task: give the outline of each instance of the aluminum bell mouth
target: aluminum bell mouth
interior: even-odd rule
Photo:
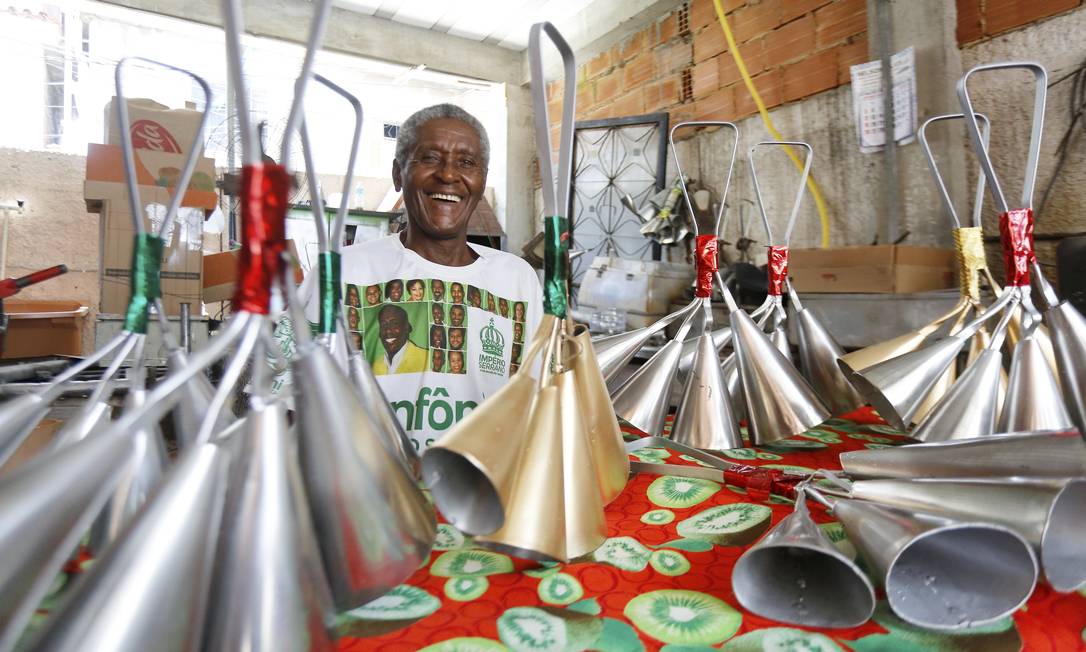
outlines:
[[[697,346],[691,370],[687,377],[683,391],[683,397],[677,412],[670,435],[674,441],[699,449],[720,450],[742,448],[744,444],[728,398],[726,382],[714,342],[710,334],[703,334],[696,340]]]
[[[867,622],[874,612],[876,602],[874,588],[866,575],[853,560],[840,551],[811,519],[802,490],[794,510],[740,557],[733,570],[732,585],[736,598],[745,609],[772,620],[811,627],[840,628],[855,627]]]

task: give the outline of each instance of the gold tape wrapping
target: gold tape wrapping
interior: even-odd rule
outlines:
[[[960,290],[963,296],[967,296],[974,301],[980,301],[980,286],[981,272],[987,268],[982,231],[981,227],[964,227],[953,230],[955,248],[958,265]]]

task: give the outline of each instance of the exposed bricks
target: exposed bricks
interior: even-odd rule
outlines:
[[[595,95],[597,103],[605,103],[610,102],[617,98],[623,91],[622,76],[620,71],[615,71],[596,80]]]
[[[679,101],[682,103],[686,103],[692,101],[694,97],[693,89],[692,76],[693,67],[689,67],[682,70],[681,74],[680,91],[680,96]]]
[[[782,78],[780,69],[765,72],[752,79],[761,98],[766,106],[770,108],[782,104]],[[755,113],[757,108],[753,100],[743,85],[738,85],[735,90],[735,118],[741,118]]]
[[[724,88],[718,89],[706,97],[695,102],[692,119],[697,120],[715,120],[730,119],[734,116],[735,110],[733,91],[733,87],[729,86]]]
[[[621,43],[619,47],[619,61],[626,61],[643,52],[646,48],[645,40],[646,34],[644,29],[631,36]]]
[[[622,96],[606,107],[607,109],[606,115],[609,117],[621,117],[645,113],[644,96],[643,89],[638,88]]]
[[[588,79],[592,79],[609,70],[612,66],[612,60],[611,51],[604,51],[591,59],[585,66],[585,74]]]
[[[782,75],[782,84],[783,102],[792,101],[836,87],[838,82],[837,50],[827,50],[784,67]]]
[[[727,43],[722,28],[716,24],[712,24],[705,27],[694,35],[693,41],[694,61],[699,62],[711,58],[724,51],[727,47]]]
[[[834,0],[787,0],[782,3],[780,20],[782,24],[786,24],[796,18],[804,15],[832,2]]]
[[[679,35],[679,15],[682,10],[670,13],[657,23],[657,35],[656,44],[658,45],[666,43]]]
[[[782,0],[764,0],[757,4],[749,4],[735,11],[733,16],[729,16],[731,30],[737,43],[743,43],[776,28],[780,23],[781,8]]]
[[[1006,0],[986,0],[984,21],[985,31],[989,35],[1003,32],[1035,21],[1050,16],[1070,10],[1080,5],[1080,0],[1031,0],[1027,2]]]
[[[576,106],[581,107],[588,107],[594,105],[595,101],[595,83],[591,81],[582,81],[578,86],[576,96]]]
[[[652,52],[645,51],[628,61],[622,69],[623,77],[623,85],[628,90],[636,88],[653,79],[656,71],[655,60]]]
[[[816,42],[818,47],[835,44],[859,33],[866,31],[866,0],[838,0],[814,12],[816,28]]]
[[[652,112],[660,110],[673,105],[680,101],[680,75],[673,75],[662,80],[647,85],[644,90],[644,101],[645,111]]]
[[[814,50],[815,40],[815,24],[813,16],[806,15],[766,34],[763,40],[764,63],[766,68],[772,68],[806,56]]]
[[[655,64],[657,75],[664,75],[678,71],[690,65],[692,58],[692,47],[690,43],[678,41],[677,42],[657,48],[654,52],[656,60]]]
[[[739,45],[739,51],[749,74],[753,76],[765,69],[762,41],[754,41]],[[718,82],[721,87],[738,82],[742,79],[737,65],[731,53],[726,53],[719,56],[717,60],[719,61]]]
[[[851,66],[860,64],[870,60],[866,32],[852,39],[852,42],[837,47],[838,55],[837,63],[838,71],[838,75],[837,84],[843,84],[850,83],[851,77]]]
[[[706,96],[717,89],[720,85],[718,81],[718,71],[720,64],[717,58],[712,58],[697,64],[693,67],[691,77],[693,98],[698,99]],[[730,55],[722,55],[730,59]]]

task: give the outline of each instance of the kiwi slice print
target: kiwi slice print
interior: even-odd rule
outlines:
[[[465,547],[465,537],[458,529],[449,524],[441,523],[438,527],[432,549],[441,551],[452,550]]]
[[[642,462],[655,463],[662,463],[670,456],[671,452],[660,448],[643,448],[630,453],[630,454],[636,457]]]
[[[640,520],[642,523],[654,525],[665,525],[675,520],[675,513],[666,509],[658,509],[647,512],[641,516]]]
[[[875,424],[863,425],[863,429],[882,434],[903,435],[906,433],[890,425]]]
[[[339,614],[335,620],[335,630],[339,636],[362,637],[375,636],[400,629],[430,615],[439,609],[441,605],[440,600],[422,589],[407,585],[399,585],[380,597],[358,608]]]
[[[874,652],[880,650],[922,650],[934,652],[1014,652],[1023,649],[1023,641],[1011,616],[989,624],[948,633],[925,630],[904,622],[893,613],[884,601],[879,601],[872,620],[886,630],[887,634],[872,634],[848,643],[857,652]]]
[[[672,508],[685,508],[693,506],[705,501],[721,489],[719,484],[710,480],[665,475],[658,478],[651,483],[647,490],[647,497],[653,503],[661,507]]]
[[[603,623],[601,619],[562,608],[542,607],[515,607],[507,610],[497,619],[498,636],[507,647],[515,652],[557,652],[586,650],[594,643],[602,631]]]
[[[692,590],[664,589],[642,594],[632,599],[626,606],[623,613],[639,630],[655,639],[669,644],[690,645],[715,645],[733,636],[742,622],[742,615],[725,602],[711,595]]]
[[[814,441],[807,439],[786,439],[762,445],[762,447],[772,451],[788,453],[797,450],[810,450],[823,449],[828,446],[820,441]]]
[[[512,562],[508,556],[494,552],[470,549],[472,550],[453,550],[442,553],[433,563],[431,567],[431,574],[438,577],[473,576],[484,576],[512,572],[513,568]]]
[[[499,642],[480,637],[458,637],[430,645],[419,650],[419,652],[508,652],[509,648]]]
[[[608,538],[592,555],[596,561],[609,564],[623,570],[634,572],[644,570],[648,564],[651,551],[638,541],[629,536],[623,537]]]
[[[718,545],[746,545],[757,539],[769,526],[772,512],[769,507],[750,503],[736,503],[709,508],[677,524],[678,535],[688,538],[706,541]]]
[[[455,576],[448,579],[444,586],[445,595],[451,599],[464,602],[474,600],[482,596],[486,592],[489,587],[489,582],[485,576]]]
[[[690,570],[691,566],[688,560],[680,553],[673,550],[660,549],[652,552],[650,556],[649,562],[653,569],[662,574],[668,576],[678,576],[684,574]]]
[[[584,594],[584,590],[576,578],[566,573],[556,573],[542,579],[537,588],[537,593],[542,601],[549,604],[562,605],[568,605],[581,599]]]
[[[828,444],[836,444],[841,443],[840,435],[838,433],[826,430],[818,429],[812,429],[798,435],[796,436],[822,442]]]
[[[846,435],[849,439],[874,443],[887,444],[892,443],[893,439],[886,437],[861,433],[853,433]]]
[[[843,648],[837,644],[834,640],[823,634],[796,629],[780,627],[758,630],[742,635],[728,642],[720,649],[730,652],[844,652]]]
[[[857,557],[857,551],[848,539],[843,527],[840,523],[835,522],[821,524],[818,526],[830,542],[833,543],[837,550],[849,558],[855,560]]]
[[[724,455],[730,458],[740,460],[755,460],[758,452],[751,448],[737,448],[735,449],[729,449],[721,451]]]

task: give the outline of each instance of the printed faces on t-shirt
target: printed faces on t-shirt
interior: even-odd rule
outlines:
[[[408,278],[367,285],[346,284],[343,296],[349,335],[366,355],[376,375],[428,372],[451,374],[466,374],[470,360],[476,360],[480,371],[505,376],[512,375],[519,367],[523,353],[527,308],[524,301],[499,296],[483,288],[461,282],[441,279]],[[511,320],[513,342],[507,348],[505,340],[508,329],[495,327],[495,318]]]

